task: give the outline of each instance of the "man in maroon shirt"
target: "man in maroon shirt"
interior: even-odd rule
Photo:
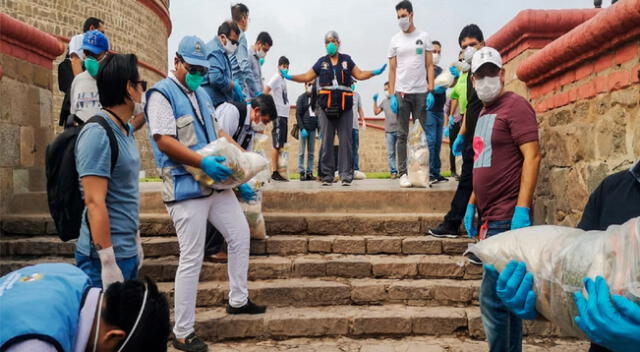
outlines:
[[[535,112],[526,99],[512,92],[504,91],[505,73],[500,55],[494,48],[484,47],[474,54],[472,62],[472,81],[479,98],[484,105],[477,122],[473,143],[474,154],[473,193],[469,202],[464,222],[470,237],[478,234],[478,229],[472,225],[477,205],[479,216],[480,240],[509,230],[530,226],[531,222],[530,210],[537,179],[541,157],[539,148],[538,129]],[[522,320],[508,310],[497,296],[495,277],[484,275],[480,295],[480,303],[483,322],[491,351],[520,351],[522,344]]]

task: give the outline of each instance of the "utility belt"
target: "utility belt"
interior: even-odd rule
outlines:
[[[318,93],[318,105],[325,113],[328,119],[338,119],[343,112],[350,110],[353,106],[353,96],[354,94],[350,87],[338,86],[337,87],[323,88],[321,87]]]

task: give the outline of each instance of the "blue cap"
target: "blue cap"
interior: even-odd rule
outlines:
[[[103,33],[98,30],[93,30],[85,33],[83,39],[83,43],[81,49],[89,51],[94,54],[98,55],[104,52],[109,50],[109,42],[107,38]]]
[[[186,36],[180,41],[178,49],[178,53],[183,59],[187,64],[197,66],[208,67],[209,65],[207,58],[205,43],[201,39],[196,36]]]

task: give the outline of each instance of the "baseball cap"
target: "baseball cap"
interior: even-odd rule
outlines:
[[[180,41],[177,53],[181,56],[186,63],[190,65],[208,67],[209,63],[207,59],[205,43],[201,39],[196,36],[186,36]]]
[[[487,63],[493,64],[502,69],[502,59],[500,53],[496,49],[489,47],[484,47],[479,50],[475,52],[472,59],[472,63],[471,68],[473,74],[483,65]]]
[[[85,33],[83,37],[83,41],[81,49],[86,50],[94,54],[98,55],[104,52],[109,50],[109,42],[107,37],[103,33],[98,30],[93,30]]]

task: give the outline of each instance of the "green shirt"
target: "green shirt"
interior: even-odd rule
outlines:
[[[466,113],[467,103],[467,82],[468,72],[461,74],[456,84],[453,88],[450,97],[453,100],[458,100],[460,110],[460,114],[463,115]]]

